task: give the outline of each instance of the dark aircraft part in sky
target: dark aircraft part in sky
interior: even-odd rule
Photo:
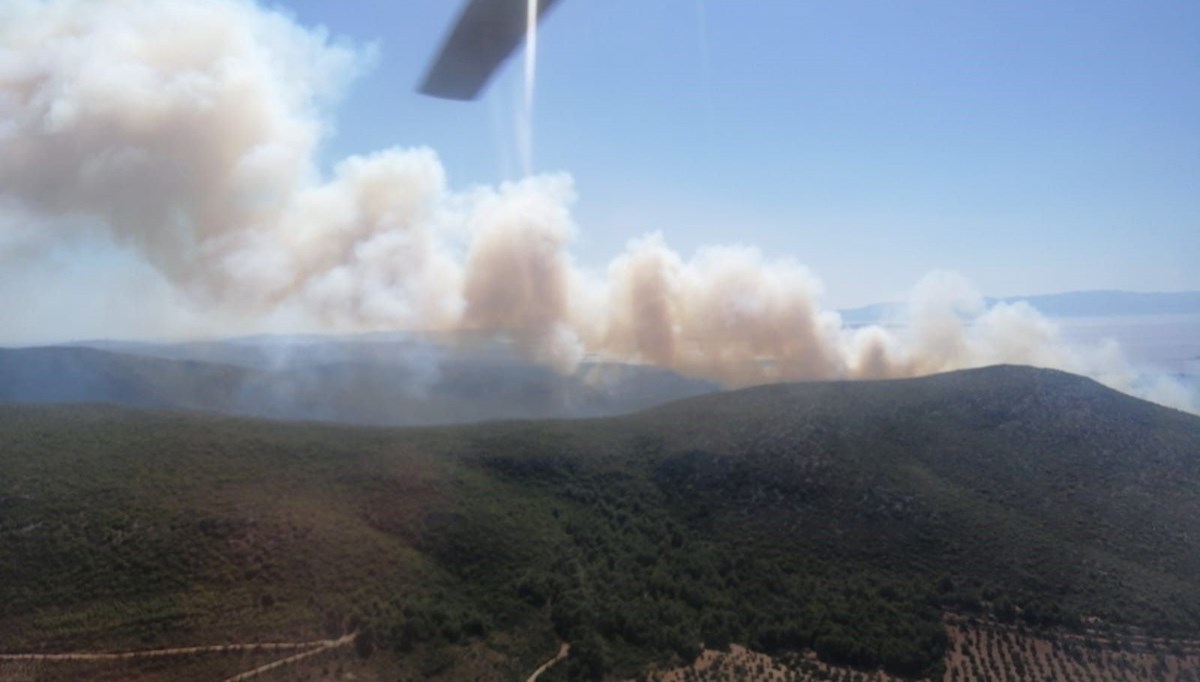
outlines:
[[[469,100],[476,98],[500,64],[508,57],[523,38],[527,27],[527,0],[470,0],[451,32],[443,44],[436,60],[428,71],[419,91],[424,94],[450,99]],[[538,0],[538,20],[559,0]]]

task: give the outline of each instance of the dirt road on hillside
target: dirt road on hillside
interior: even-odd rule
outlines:
[[[336,640],[327,640],[327,643],[311,650],[269,663],[254,669],[236,675],[226,679],[222,682],[242,682],[275,669],[298,662],[305,659],[344,645],[354,641],[358,633],[350,633]]]
[[[562,643],[558,652],[555,656],[543,664],[532,673],[527,680],[527,682],[535,682],[539,676],[552,666],[568,656],[570,647],[569,643]]]
[[[121,652],[93,652],[0,654],[0,661],[109,661],[178,656],[207,653],[223,653],[246,652],[266,653],[274,651],[322,650],[343,645],[353,640],[357,633],[351,633],[338,639],[330,640],[314,640],[302,642],[249,643],[169,648]]]

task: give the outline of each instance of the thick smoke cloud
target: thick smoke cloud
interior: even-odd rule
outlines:
[[[336,331],[389,329],[501,334],[533,357],[568,371],[587,356],[659,364],[735,386],[778,380],[901,377],[1000,362],[1029,363],[1092,375],[1110,385],[1183,408],[1191,396],[1171,384],[1147,382],[1111,346],[1081,351],[1063,344],[1054,326],[1025,304],[985,307],[979,294],[953,273],[932,273],[915,286],[904,325],[851,329],[819,304],[823,286],[815,275],[791,259],[770,259],[748,247],[709,247],[686,260],[655,233],[632,242],[599,276],[576,267],[571,257],[573,182],[565,175],[538,176],[496,187],[453,191],[433,150],[396,148],[344,159],[324,178],[313,159],[330,126],[325,116],[344,84],[371,59],[369,52],[332,44],[323,33],[304,29],[283,15],[237,0],[8,0],[0,10],[0,263],[18,256],[27,263],[40,253],[100,233],[156,271],[199,315],[225,321],[273,316]]]

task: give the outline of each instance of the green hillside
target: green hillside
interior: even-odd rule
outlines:
[[[691,399],[627,417],[410,429],[353,428],[87,406],[0,406],[0,639],[8,650],[60,650],[292,638],[357,627],[363,649],[407,661],[425,676],[454,674],[457,652],[482,648],[498,653],[495,675],[501,679],[534,669],[562,640],[572,642],[571,656],[542,679],[636,673],[647,665],[691,660],[701,647],[740,642],[765,652],[814,648],[824,660],[917,675],[938,672],[946,645],[942,611],[981,611],[1036,627],[1074,627],[1084,619],[1195,637],[1200,623],[1200,419],[1124,396],[1078,376],[1020,367],[995,367],[903,381],[777,385]]]

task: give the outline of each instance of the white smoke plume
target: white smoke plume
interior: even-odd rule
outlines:
[[[1034,364],[1087,374],[1115,387],[1176,406],[1196,408],[1187,392],[1169,383],[1153,385],[1124,362],[1116,348],[1075,349],[1062,342],[1054,326],[1025,304],[984,307],[983,298],[958,276],[934,272],[915,286],[905,326],[851,329],[819,304],[823,286],[815,275],[791,259],[771,259],[748,247],[710,247],[685,260],[657,234],[634,240],[601,277],[586,274],[571,261],[573,181],[566,175],[538,176],[492,188],[453,191],[433,150],[392,148],[343,160],[324,178],[315,161],[318,146],[330,128],[326,115],[342,87],[370,58],[370,53],[331,43],[323,33],[299,27],[289,17],[242,0],[5,0],[0,3],[0,265],[20,260],[26,269],[45,252],[100,233],[156,271],[201,319],[301,318],[324,329],[494,333],[510,339],[531,356],[568,371],[588,355],[667,366],[732,385],[804,379],[901,377],[1002,362]]]

